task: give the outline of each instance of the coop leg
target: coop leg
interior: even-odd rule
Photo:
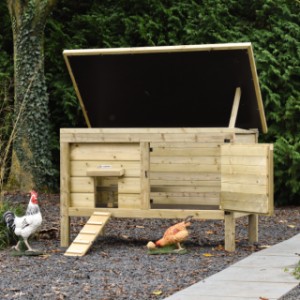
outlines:
[[[60,233],[61,247],[68,247],[70,244],[70,220],[69,216],[61,216],[61,231]]]
[[[258,215],[254,214],[250,214],[248,218],[248,238],[250,243],[258,242]]]
[[[225,250],[231,252],[235,251],[235,222],[234,213],[230,212],[225,212],[225,220],[224,218],[225,224]]]

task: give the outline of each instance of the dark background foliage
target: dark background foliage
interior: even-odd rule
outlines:
[[[62,55],[63,49],[126,47],[141,46],[243,42],[252,41],[269,129],[269,133],[261,137],[261,141],[275,143],[275,199],[278,204],[300,204],[300,127],[299,123],[300,113],[300,25],[300,2],[296,0],[185,0],[128,0],[82,1],[60,0],[49,19],[45,31],[45,66],[48,91],[50,99],[51,131],[50,139],[52,148],[54,169],[59,169],[59,127],[80,127],[85,126],[80,108],[73,89]],[[1,88],[0,100],[4,99],[2,85],[11,85],[13,60],[12,49],[12,37],[8,12],[4,1],[0,5],[0,84]],[[55,183],[58,189],[58,177]],[[0,118],[2,128],[3,118]]]

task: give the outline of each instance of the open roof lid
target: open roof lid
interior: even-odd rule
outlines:
[[[244,128],[257,128],[263,132],[268,132],[251,43],[238,43],[236,44],[223,44],[180,46],[128,48],[73,50],[65,50],[63,53],[78,97],[87,123],[89,127],[228,127],[236,88],[241,87],[241,98],[235,127]]]

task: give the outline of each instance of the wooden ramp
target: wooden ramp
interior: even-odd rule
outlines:
[[[92,245],[95,240],[101,232],[109,219],[111,215],[110,213],[98,212],[94,212],[86,224],[81,230],[70,246],[67,250],[64,255],[69,256],[84,256]]]

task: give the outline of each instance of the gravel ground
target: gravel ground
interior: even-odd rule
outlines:
[[[277,209],[273,217],[259,217],[259,243],[251,246],[247,241],[247,218],[240,218],[237,222],[236,236],[237,240],[237,250],[233,253],[226,252],[223,247],[224,231],[223,221],[210,221],[194,220],[188,241],[184,245],[189,253],[182,255],[148,255],[145,245],[150,240],[158,240],[167,228],[179,220],[153,219],[111,219],[106,226],[105,235],[97,239],[93,246],[86,256],[80,258],[66,257],[62,254],[66,251],[59,246],[59,195],[42,195],[40,198],[41,208],[44,219],[42,227],[36,239],[31,241],[32,246],[45,252],[42,256],[12,256],[10,248],[0,252],[0,299],[87,299],[108,300],[119,299],[123,300],[154,299],[162,299],[209,276],[223,269],[254,252],[287,239],[298,233],[300,229],[299,221],[300,211],[297,207]],[[76,235],[85,222],[86,218],[72,218],[72,238]],[[22,202],[26,208],[28,198],[21,195],[6,195],[7,199],[12,202]],[[300,288],[298,287],[281,300],[293,300],[300,299]]]

